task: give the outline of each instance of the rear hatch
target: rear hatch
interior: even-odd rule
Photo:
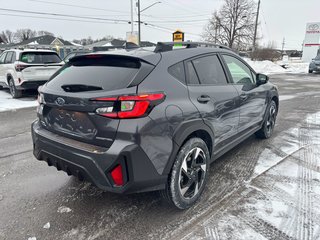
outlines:
[[[21,53],[19,60],[16,66],[16,71],[21,71],[23,80],[28,81],[46,81],[63,65],[62,61],[58,55],[54,52],[41,52],[37,51],[33,52],[25,52]]]
[[[116,97],[122,95],[134,95],[137,91],[137,85],[153,70],[154,66],[133,57],[100,54],[98,55],[86,55],[73,58],[52,77],[52,79],[41,88],[39,97],[40,105],[38,114],[41,121],[42,126],[48,130],[57,134],[84,142],[105,147],[110,147],[115,137],[120,120],[103,116],[97,114],[97,109],[106,109],[114,107]],[[96,100],[97,99],[107,99],[106,101]]]

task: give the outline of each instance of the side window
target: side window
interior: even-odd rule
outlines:
[[[176,78],[177,79],[184,84],[185,84],[185,74],[183,62],[179,62],[181,63],[178,63],[168,68],[168,70],[169,74]]]
[[[5,62],[3,63],[8,64],[12,62],[12,60],[13,52],[8,52],[6,58],[5,57]]]
[[[16,60],[16,54],[17,53],[13,52],[12,59],[11,58],[11,63],[14,63]]]
[[[255,81],[252,76],[251,70],[246,65],[236,58],[228,55],[223,55],[223,57],[231,74],[232,78],[234,83],[238,84],[242,84],[255,83]]]
[[[188,84],[193,85],[199,85],[199,80],[196,72],[192,62],[190,61],[186,63],[187,68]]]
[[[224,71],[220,62],[220,61],[216,55],[211,55],[213,56],[208,56],[199,58],[192,61],[197,73],[199,77],[200,83],[206,85],[225,85],[227,84],[227,80]]]
[[[7,54],[7,52],[3,53],[0,57],[0,64],[3,64],[5,62],[5,58]]]

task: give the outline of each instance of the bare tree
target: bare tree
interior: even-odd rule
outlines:
[[[22,41],[27,40],[36,36],[36,31],[34,31],[30,29],[18,29],[16,33],[16,36],[18,41]]]
[[[38,31],[37,32],[37,36],[41,36],[45,35],[56,36],[54,34],[48,31],[42,30]]]
[[[14,43],[16,39],[16,34],[13,32],[9,30],[4,30],[6,31],[2,31],[0,34],[0,37],[4,42],[5,43],[7,44]]]
[[[209,41],[229,46],[230,48],[234,48],[239,49],[245,48],[252,43],[253,39],[255,22],[255,14],[256,4],[251,0],[224,0],[225,2],[219,11],[214,12],[211,19],[204,29],[203,38],[207,41]]]

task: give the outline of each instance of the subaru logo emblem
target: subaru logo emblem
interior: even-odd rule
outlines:
[[[65,104],[65,100],[63,98],[59,97],[58,97],[55,102],[57,105],[61,106]]]

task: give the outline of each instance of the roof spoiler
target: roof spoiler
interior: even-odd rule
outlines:
[[[226,46],[212,43],[204,42],[158,42],[154,51],[155,52],[157,53],[162,52],[172,51],[174,46],[184,46],[187,48],[208,47],[211,47],[225,49],[233,51],[232,50],[232,49]]]
[[[93,52],[106,51],[117,49],[126,49],[128,50],[140,48],[140,46],[134,43],[130,42],[126,42],[122,45],[114,46],[107,46],[93,47]]]

